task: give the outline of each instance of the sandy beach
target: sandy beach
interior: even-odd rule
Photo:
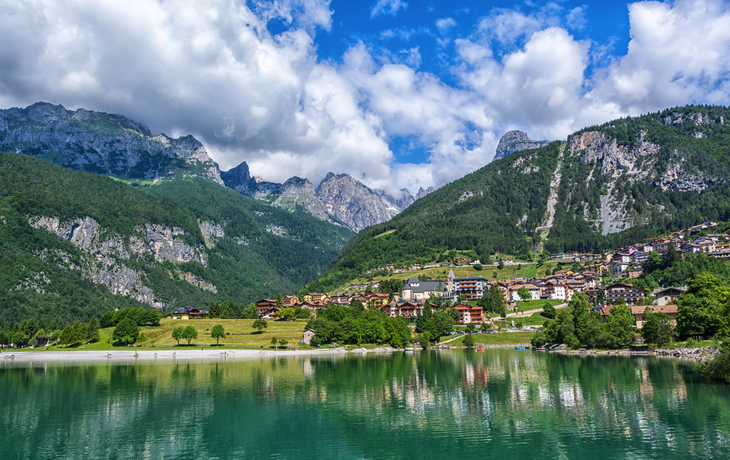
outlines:
[[[178,360],[221,360],[266,358],[279,357],[306,356],[341,355],[349,353],[363,353],[362,348],[349,351],[341,347],[333,349],[303,350],[284,350],[276,351],[268,349],[259,350],[206,348],[202,350],[198,349],[162,349],[158,351],[144,350],[137,351],[132,348],[122,348],[118,350],[104,351],[86,351],[82,350],[66,351],[31,351],[9,350],[0,354],[0,360],[18,362],[73,362],[96,361],[127,362],[146,362]],[[396,351],[385,347],[372,350],[368,350],[369,353],[377,352],[379,353]]]

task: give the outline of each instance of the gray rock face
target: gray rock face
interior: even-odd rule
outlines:
[[[389,220],[400,212],[399,208],[347,174],[336,175],[330,172],[319,185],[316,192],[317,196],[324,205],[328,214],[341,221],[356,232],[370,226]]]
[[[195,174],[223,185],[218,167],[210,158],[204,146],[191,135],[173,139],[163,134],[153,136],[147,127],[120,115],[84,110],[68,111],[63,106],[44,103],[36,103],[24,109],[14,108],[0,111],[0,150],[35,156],[69,168],[104,174],[118,175],[141,179],[155,179],[182,173],[183,168],[187,174]]]
[[[182,241],[179,237],[185,234],[182,230],[155,224],[148,224],[143,228],[139,227],[134,230],[139,236],[132,235],[126,238],[103,229],[98,222],[88,216],[68,222],[61,222],[57,217],[35,216],[28,219],[29,224],[35,228],[43,228],[70,242],[85,253],[81,266],[71,264],[69,258],[63,254],[56,254],[67,269],[81,270],[84,276],[96,283],[104,284],[114,294],[127,296],[161,309],[165,305],[156,298],[153,290],[143,284],[144,276],[124,263],[134,256],[153,255],[156,262],[171,262],[175,264],[194,262],[207,266],[207,253],[201,248],[191,246]],[[199,222],[200,228],[206,242],[212,245],[216,238],[225,238],[222,226],[211,222]],[[188,272],[180,272],[177,277],[201,289],[217,293],[216,286]],[[41,254],[42,259],[48,254]]]
[[[388,220],[407,207],[417,199],[422,197],[433,191],[433,186],[426,190],[420,189],[417,198],[413,197],[407,189],[402,189],[396,197],[390,196],[383,191],[374,191],[347,174],[336,175],[330,172],[316,188],[308,179],[292,177],[283,184],[260,181],[250,175],[248,165],[244,162],[235,168],[221,173],[226,186],[233,188],[242,193],[269,202],[274,205],[292,210],[298,205],[302,206],[311,213],[321,219],[344,225],[357,232],[365,228]]]
[[[508,132],[502,136],[496,150],[494,161],[501,159],[515,152],[530,149],[540,148],[550,143],[550,141],[532,141],[526,133],[518,130],[514,130]]]
[[[221,177],[225,186],[236,190],[246,195],[254,195],[258,186],[257,182],[250,174],[249,168],[246,162],[244,162],[229,171],[221,172]]]

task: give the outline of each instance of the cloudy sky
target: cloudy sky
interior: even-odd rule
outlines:
[[[577,1],[377,0],[114,0],[0,0],[0,108],[23,107],[39,101],[123,114],[171,136],[192,134],[203,142],[224,171],[246,160],[255,176],[280,182],[295,174],[317,182],[329,171],[350,173],[371,187],[389,190],[443,185],[490,162],[500,136],[510,129],[523,129],[534,139],[562,139],[577,129],[616,118],[692,103],[728,105],[730,90],[730,3],[717,0],[679,0],[664,2]]]

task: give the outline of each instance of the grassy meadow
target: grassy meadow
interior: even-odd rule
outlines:
[[[221,324],[227,335],[219,341],[220,346],[231,347],[258,348],[270,346],[272,337],[288,340],[288,347],[300,346],[307,320],[285,321],[267,321],[268,326],[260,335],[252,326],[254,319],[240,319],[234,320],[224,319],[182,320],[162,319],[159,327],[140,327],[140,333],[144,334],[144,340],[136,342],[135,347],[141,347],[145,348],[177,346],[177,341],[172,338],[172,332],[175,327],[192,325],[198,330],[198,338],[192,340],[190,347],[213,346],[217,343],[211,336],[211,331],[214,325]],[[113,328],[100,329],[100,342],[82,346],[84,350],[111,350],[120,348],[112,345],[112,338]],[[51,346],[48,350],[69,350],[61,346]],[[188,347],[186,340],[180,339],[180,348]]]

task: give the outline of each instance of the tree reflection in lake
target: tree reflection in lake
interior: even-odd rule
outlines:
[[[526,351],[498,350],[481,353],[469,350],[405,354],[245,359],[196,362],[54,364],[0,363],[0,402],[4,440],[0,445],[0,458],[101,458],[165,457],[170,458],[260,458],[274,456],[285,458],[438,458],[447,456],[537,458],[723,458],[730,435],[730,394],[727,387],[698,380],[685,363],[647,358],[564,356]]]

